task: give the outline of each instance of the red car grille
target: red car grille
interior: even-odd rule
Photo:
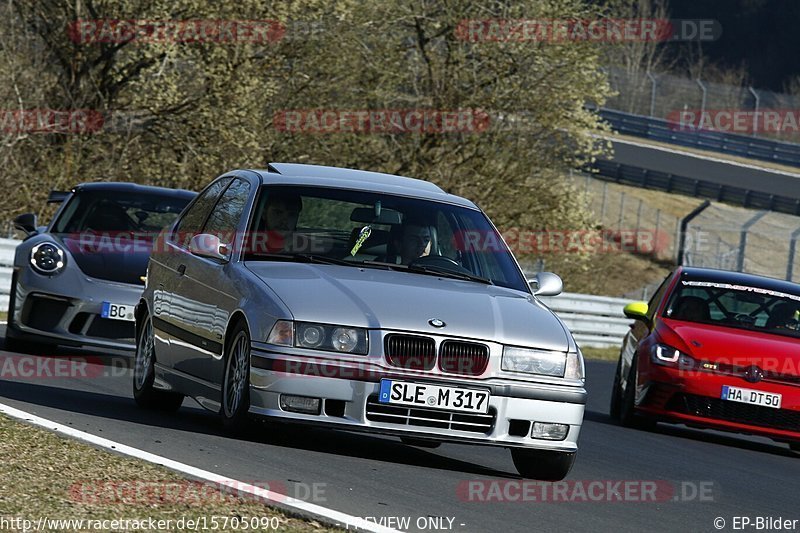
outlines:
[[[680,393],[674,395],[667,405],[667,409],[687,414],[738,423],[791,431],[800,431],[800,411],[795,411],[784,409],[776,409],[768,407],[738,403],[715,398]]]
[[[486,370],[489,359],[489,350],[487,346],[481,344],[456,341],[445,341],[442,345],[440,351],[439,368],[445,372],[476,376],[480,375]]]
[[[409,370],[430,370],[434,367],[436,358],[435,342],[433,338],[427,337],[404,335],[387,335],[385,342],[385,351],[387,359],[391,365],[397,367]]]

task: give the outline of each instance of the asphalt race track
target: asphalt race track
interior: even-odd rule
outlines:
[[[131,397],[131,373],[121,366],[108,366],[94,377],[25,379],[4,374],[0,382],[0,402],[78,429],[243,481],[285,484],[289,492],[317,484],[317,504],[360,517],[410,517],[411,530],[421,516],[453,518],[452,531],[716,531],[715,518],[725,519],[724,531],[732,531],[734,516],[800,518],[798,487],[800,457],[794,456],[785,445],[762,439],[660,424],[654,433],[618,427],[608,419],[607,409],[613,364],[592,362],[587,367],[590,396],[576,464],[557,501],[531,501],[530,495],[541,494],[541,487],[525,496],[507,450],[447,444],[433,451],[409,447],[394,439],[305,428],[288,428],[258,423],[250,436],[238,439],[226,436],[216,416],[199,408],[194,401],[186,400],[177,415],[139,411]],[[645,487],[658,486],[656,501],[640,501],[642,496],[616,497],[614,492],[582,491],[598,480],[594,487],[623,480]],[[494,495],[493,501],[470,501],[463,487],[487,487],[473,494]],[[529,500],[497,502],[497,498]],[[616,501],[589,501],[600,497]],[[493,493],[488,487],[504,487]]]
[[[737,166],[726,160],[715,161],[706,157],[699,157],[675,148],[666,150],[656,146],[648,146],[642,142],[612,141],[614,153],[612,161],[642,168],[664,172],[709,182],[772,194],[778,193],[782,196],[800,199],[800,178],[769,169],[751,168],[744,166]],[[756,161],[754,165],[758,166],[760,163]]]

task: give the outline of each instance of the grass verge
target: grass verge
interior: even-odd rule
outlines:
[[[620,351],[620,347],[605,348],[585,347],[581,347],[581,351],[585,358],[589,360],[612,361],[617,361],[619,357]]]
[[[17,517],[32,520],[35,525],[42,516],[49,519],[120,520],[173,520],[167,528],[143,527],[137,531],[190,531],[193,527],[181,527],[180,518],[188,526],[188,520],[205,521],[209,530],[318,532],[335,531],[316,522],[292,517],[259,502],[220,492],[209,484],[190,481],[163,467],[112,453],[0,415],[0,517],[8,519]],[[52,523],[44,530],[115,530],[114,526],[100,527],[85,524],[57,525]],[[243,520],[258,517],[256,521],[247,523],[250,527],[242,527]],[[218,527],[212,528],[212,517],[217,517]],[[221,527],[226,517],[227,527]]]
[[[0,312],[0,321],[6,321],[7,319],[7,312]]]

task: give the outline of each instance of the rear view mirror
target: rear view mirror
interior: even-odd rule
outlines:
[[[535,296],[558,296],[563,290],[563,280],[557,275],[550,272],[538,272],[529,283]]]
[[[398,225],[401,223],[401,216],[400,212],[390,209],[380,209],[377,217],[374,209],[366,207],[359,207],[352,210],[350,220],[355,222],[373,224]]]
[[[208,234],[199,234],[192,237],[189,246],[189,251],[194,255],[201,257],[209,258],[224,261],[228,261],[228,246],[220,241],[219,236]]]
[[[38,234],[37,225],[37,216],[33,213],[25,213],[16,217],[13,222],[15,228],[26,233],[27,236]]]
[[[648,314],[648,306],[647,302],[641,301],[636,301],[628,304],[623,308],[623,312],[626,317],[636,320],[648,321],[647,312]]]

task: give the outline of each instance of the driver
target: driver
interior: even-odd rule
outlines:
[[[265,249],[258,251],[275,252],[285,252],[292,248],[292,237],[297,227],[298,219],[303,207],[301,197],[295,193],[278,190],[270,191],[263,209],[258,231],[262,234],[262,239],[266,241]]]
[[[766,324],[767,329],[797,329],[798,323],[796,319],[797,306],[787,302],[783,302],[775,306],[772,311]]]
[[[395,249],[399,251],[400,264],[407,265],[417,258],[429,256],[431,252],[432,240],[431,230],[429,226],[416,222],[409,222],[404,225],[401,232],[398,236],[394,243]]]

